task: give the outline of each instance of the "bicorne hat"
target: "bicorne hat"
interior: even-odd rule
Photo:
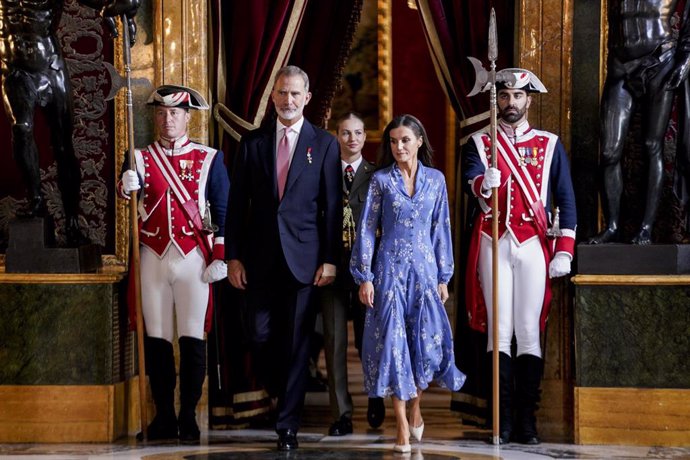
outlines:
[[[171,107],[177,107],[187,109],[208,110],[209,106],[201,94],[195,90],[187,87],[176,85],[162,85],[152,93],[147,101],[148,105]]]

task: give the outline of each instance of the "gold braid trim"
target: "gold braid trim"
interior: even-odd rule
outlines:
[[[356,235],[354,215],[350,206],[346,204],[343,210],[343,245],[344,249],[351,250]]]

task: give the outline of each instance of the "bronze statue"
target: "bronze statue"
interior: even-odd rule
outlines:
[[[634,244],[651,244],[651,236],[661,194],[663,167],[662,161],[664,137],[671,112],[675,90],[685,81],[690,67],[690,25],[687,20],[690,9],[690,1],[686,3],[681,19],[680,34],[674,33],[672,19],[678,5],[678,0],[608,0],[608,51],[607,74],[601,102],[601,166],[603,170],[603,187],[602,200],[607,225],[602,232],[588,241],[594,244],[621,241],[620,208],[623,189],[623,176],[621,166],[624,144],[636,103],[643,108],[642,126],[645,152],[649,162],[644,216],[639,230],[632,240]],[[680,118],[688,119],[687,115]]]
[[[27,189],[27,205],[16,212],[17,218],[43,217],[46,213],[44,200],[42,196],[38,152],[34,136],[34,114],[37,106],[44,110],[50,129],[50,140],[58,171],[58,184],[62,197],[66,222],[65,232],[68,245],[73,246],[88,242],[79,229],[78,220],[80,196],[80,165],[75,153],[72,139],[73,127],[73,115],[72,92],[67,68],[56,33],[63,7],[63,0],[0,0],[0,59],[4,107],[11,124],[13,156],[18,165]],[[81,4],[100,10],[111,30],[116,34],[115,23],[113,17],[122,15],[126,18],[131,35],[136,31],[133,18],[141,0],[78,0]]]

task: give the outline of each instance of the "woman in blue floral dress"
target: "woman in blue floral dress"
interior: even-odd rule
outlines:
[[[359,226],[360,232],[353,247],[350,270],[358,285],[360,301],[368,306],[364,328],[362,356],[365,388],[369,397],[392,397],[397,427],[396,452],[411,451],[410,436],[421,441],[423,426],[420,405],[422,393],[432,381],[455,392],[464,384],[465,376],[455,367],[451,328],[444,306],[448,296],[448,283],[453,274],[454,267],[447,193],[444,176],[440,171],[431,168],[432,150],[422,124],[412,115],[402,115],[390,122],[384,131],[379,169],[372,177]],[[408,423],[406,408],[408,400],[410,416]],[[381,231],[377,247],[377,230]]]

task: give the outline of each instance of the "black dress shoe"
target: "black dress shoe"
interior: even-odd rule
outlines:
[[[372,428],[377,428],[381,426],[385,417],[385,406],[383,398],[369,398],[368,401],[367,419],[369,424]]]
[[[528,434],[521,434],[517,437],[517,441],[522,444],[531,445],[538,445],[541,443],[539,438],[536,434],[530,433]]]
[[[291,429],[282,429],[278,430],[278,434],[279,438],[277,443],[277,447],[279,451],[289,451],[294,450],[298,448],[297,432]]]
[[[146,441],[157,441],[178,439],[178,425],[176,417],[162,417],[157,415],[149,425],[147,429],[146,436]],[[143,433],[139,432],[135,438],[139,441],[144,441]]]
[[[353,427],[351,419],[345,416],[341,416],[339,420],[335,421],[330,427],[328,432],[329,436],[342,436],[352,434],[353,430]]]
[[[327,380],[319,373],[315,374],[317,375],[312,376],[312,375],[308,376],[306,387],[306,392],[328,392],[328,387]]]
[[[200,431],[196,422],[195,418],[188,418],[180,417],[179,424],[179,439],[181,443],[186,444],[200,444]]]

